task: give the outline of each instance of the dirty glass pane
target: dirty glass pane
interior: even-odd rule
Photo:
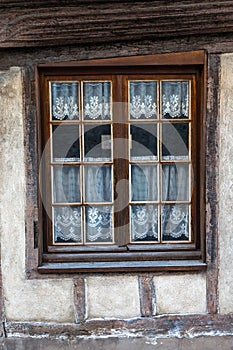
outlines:
[[[134,201],[156,201],[158,192],[157,185],[158,187],[157,178],[157,167],[156,165],[132,164],[131,167],[131,200]]]
[[[53,161],[56,162],[73,162],[80,161],[80,150],[79,129],[79,125],[62,125],[57,125],[52,127],[52,133],[53,131],[52,139]]]
[[[54,203],[65,203],[80,202],[81,198],[80,191],[80,166],[53,166],[53,199]]]
[[[54,243],[82,243],[82,228],[81,207],[72,207],[65,206],[61,207],[53,207],[53,216],[54,238]]]
[[[138,161],[153,160],[157,160],[157,124],[150,124],[144,123],[146,124],[134,124],[130,126],[130,132],[131,136],[130,137],[130,159],[135,161],[140,160]]]
[[[165,122],[162,126],[162,160],[187,160],[189,157],[189,123],[171,123],[165,124]]]
[[[113,243],[113,223],[112,206],[85,206],[85,213],[86,235],[86,242],[91,243]]]
[[[111,101],[111,82],[83,82],[83,112],[85,120],[107,120],[111,119],[111,108],[112,110]]]
[[[162,81],[162,117],[166,119],[189,118],[189,81]]]
[[[84,160],[88,162],[94,161],[103,162],[107,161],[111,161],[112,155],[111,129],[111,125],[107,124],[101,125],[94,124],[92,125],[84,125]]]
[[[78,95],[79,84],[76,82],[51,82],[51,110],[52,120],[77,120],[79,117],[79,110]]]
[[[158,205],[130,205],[131,228],[131,241],[135,242],[146,241],[158,241]]]
[[[85,202],[112,202],[112,166],[84,166],[85,190]]]
[[[157,82],[153,81],[131,81],[129,85],[130,103],[130,119],[153,119],[157,118]]]
[[[162,200],[167,201],[189,201],[189,164],[173,164],[171,165],[162,165]]]
[[[189,205],[182,204],[176,205],[166,205],[162,206],[162,241],[189,241]]]

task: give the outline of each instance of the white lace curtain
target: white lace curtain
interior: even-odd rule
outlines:
[[[187,164],[172,165],[163,165],[162,172],[162,185],[161,192],[163,201],[188,201],[189,197],[189,169]],[[158,228],[158,209],[157,205],[136,205],[132,206],[131,227],[131,236],[133,241],[144,240],[149,240],[153,241],[158,239],[158,230],[154,227]],[[157,167],[149,165],[135,165],[131,167],[132,193],[132,201],[158,201],[158,194]],[[174,205],[163,205],[161,209],[162,211],[162,235],[164,240],[172,240],[176,239],[183,240],[187,240],[189,234],[188,225],[188,205],[172,204]]]
[[[130,82],[130,115],[131,119],[146,119],[157,118],[157,82],[150,82]]]
[[[173,82],[169,81],[169,82],[164,81],[162,84],[162,89],[161,93],[162,97],[162,114],[163,118],[175,119],[178,118],[188,118],[189,114],[189,83],[186,81]]]
[[[83,195],[86,202],[92,203],[105,202],[112,202],[112,173],[111,166],[85,166],[84,176],[85,178],[85,187]],[[71,166],[60,166],[54,168],[54,201],[57,203],[72,203],[81,202],[81,195],[80,190],[81,186],[80,179],[80,168]],[[89,242],[93,242],[98,241],[102,242],[106,241],[111,242],[113,237],[112,232],[112,219],[111,206],[86,206],[85,211],[86,239]],[[81,216],[81,207],[76,208],[66,206],[59,209],[55,216],[55,239],[58,240],[80,242],[81,238],[81,220],[79,226],[77,223],[77,209]]]
[[[79,115],[78,106],[78,82],[70,83],[66,83],[54,82],[51,87],[52,101],[52,109],[51,111],[53,120],[67,120],[78,119]]]
[[[83,82],[83,107],[84,119],[88,120],[106,120],[111,119],[111,82]]]
[[[131,219],[131,241],[158,241],[158,221],[161,216],[161,234],[163,240],[187,240],[189,236],[189,204],[174,204],[175,201],[189,201],[189,167],[186,163],[177,165],[162,165],[162,181],[159,199],[158,169],[156,164],[140,164],[131,166],[131,199],[132,203],[130,207]],[[86,241],[91,242],[111,242],[113,237],[112,228],[112,205],[93,205],[97,203],[112,202],[112,166],[85,166],[84,176],[85,186],[83,196],[85,201],[93,204],[84,209],[79,206],[72,208],[67,206],[54,210],[55,230],[55,240],[81,242],[81,212],[85,209]],[[83,91],[84,119],[111,119],[111,114],[110,102],[111,98],[111,89],[110,82],[83,82]],[[157,82],[150,81],[140,82],[130,82],[130,119],[157,119]],[[54,203],[81,203],[81,193],[80,168],[72,166],[56,167],[54,169]],[[188,82],[162,82],[162,118],[187,118],[189,114]],[[78,83],[63,84],[55,83],[52,86],[53,119],[72,119],[78,117],[78,103],[73,96],[77,96]],[[147,203],[159,201],[168,201],[166,204]],[[135,204],[141,201],[145,203]],[[62,106],[62,102],[67,107]]]
[[[112,201],[112,191],[111,170],[111,166],[87,166],[85,169],[85,193],[84,197],[86,202],[95,203]],[[157,167],[152,165],[133,165],[131,168],[131,189],[132,203],[140,201],[146,202],[158,200],[158,192]],[[145,203],[141,205],[132,205],[131,226],[131,236],[133,241],[138,240],[149,240],[153,241],[158,239],[158,205],[149,205]],[[188,165],[164,165],[162,171],[162,197],[163,201],[183,201],[188,200],[189,196]],[[80,202],[81,198],[80,191],[80,173],[78,167],[62,166],[64,167],[55,167],[54,176],[54,199],[56,203],[76,202]],[[162,207],[162,232],[164,240],[175,239],[188,239],[188,205],[182,204],[167,204]],[[106,206],[100,207],[91,206],[87,209],[86,216],[87,240],[94,242],[100,240],[100,241],[111,240],[112,234],[112,224],[110,210],[111,206]],[[77,234],[76,240],[79,240],[80,229],[77,229],[77,221],[73,217],[74,213],[72,209],[68,207],[64,207],[63,214],[59,213],[58,224],[55,217],[55,225],[61,228],[56,234],[64,240],[70,240],[71,234],[74,240],[76,230]],[[69,212],[70,217],[68,221],[67,214]]]

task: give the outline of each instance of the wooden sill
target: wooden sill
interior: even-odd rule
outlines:
[[[38,267],[38,272],[43,274],[46,273],[71,273],[106,272],[147,272],[156,271],[154,272],[163,271],[194,271],[205,270],[207,265],[200,260],[168,260],[166,261],[126,261],[116,262],[112,261],[98,262],[87,262],[51,263],[42,263],[42,265]]]

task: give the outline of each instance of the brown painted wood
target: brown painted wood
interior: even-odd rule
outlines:
[[[51,254],[43,254],[43,262],[83,262],[87,261],[87,254],[88,256],[88,261],[128,261],[126,260],[132,261],[137,260],[135,261],[156,260],[181,260],[183,259],[188,260],[197,259],[201,259],[201,252],[193,250],[194,251],[176,251],[175,246],[173,246],[173,251],[167,252],[135,252],[125,251],[124,253],[116,252],[115,253],[111,252],[107,253],[108,252],[102,252],[95,253],[85,252],[85,248],[83,253],[75,254],[74,253],[66,254],[55,253]]]
[[[26,47],[49,46],[73,44],[84,44],[96,42],[102,43],[165,38],[181,38],[185,36],[229,33],[233,32],[233,6],[232,1],[215,1],[211,0],[203,2],[199,1],[194,2],[181,0],[171,1],[134,1],[132,6],[132,1],[86,1],[50,1],[46,2],[41,0],[20,2],[6,0],[1,2],[0,9],[0,21],[1,25],[0,36],[0,47]]]
[[[93,66],[97,67],[101,66],[105,67],[120,66],[127,66],[127,70],[129,65],[132,66],[160,66],[183,65],[189,66],[192,65],[200,65],[205,63],[206,55],[204,50],[199,50],[197,51],[192,51],[182,52],[166,53],[154,55],[135,56],[112,58],[104,58],[101,60],[88,60],[74,61],[51,63],[47,63],[38,65],[38,68],[42,68],[63,67],[89,67]],[[118,96],[120,102],[120,96]]]
[[[86,316],[86,309],[85,290],[85,279],[83,278],[75,278],[74,283],[74,307],[75,311],[76,323],[80,323],[84,321]]]
[[[124,331],[125,329],[133,335],[156,337],[163,336],[161,335],[167,336],[168,334],[183,337],[187,336],[189,337],[202,334],[206,335],[221,334],[232,334],[233,314],[223,315],[202,315],[197,315],[161,316],[150,318],[142,318],[130,320],[92,320],[82,324],[55,324],[32,322],[6,322],[5,327],[6,331],[6,335],[21,334],[24,336],[37,336],[45,334],[48,334],[52,337],[62,335],[70,337],[75,336],[94,335],[99,336],[114,334],[114,330],[117,330],[117,335],[121,334],[125,335]]]
[[[206,123],[207,141],[206,164],[206,209],[207,213],[206,222],[206,259],[208,267],[207,270],[207,305],[209,313],[214,313],[218,312],[218,267],[219,263],[218,248],[218,203],[219,181],[218,161],[219,157],[219,142],[220,144],[219,133],[220,112],[219,108],[220,90],[220,57],[217,55],[213,55],[209,58],[208,69],[209,82],[212,82],[208,85],[207,98],[207,110]]]
[[[64,273],[62,274],[71,273],[106,273],[106,271],[111,272],[133,272],[137,273],[140,272],[177,271],[202,271],[206,270],[206,264],[199,260],[180,260],[142,261],[107,261],[105,258],[105,261],[85,262],[73,262],[65,263],[67,262],[43,263],[38,268],[38,272],[42,274],[49,274]]]
[[[154,285],[153,278],[152,276],[144,275],[138,277],[139,285],[140,306],[141,316],[144,317],[150,317],[155,315],[156,313],[155,307],[156,303],[155,298],[155,289]]]
[[[94,79],[102,79],[112,72],[113,94],[115,104],[113,113],[115,146],[114,163],[115,167],[114,173],[115,199],[117,196],[117,182],[128,179],[128,175],[127,112],[120,102],[127,101],[127,79],[145,79],[149,77],[155,79],[170,79],[179,78],[193,80],[192,97],[193,105],[192,109],[193,141],[192,145],[193,153],[192,159],[196,181],[200,185],[202,177],[201,167],[197,169],[198,157],[197,145],[201,143],[200,130],[197,126],[201,125],[202,109],[197,113],[194,105],[198,105],[203,93],[200,73],[203,69],[203,65],[205,61],[205,51],[199,52],[179,54],[175,54],[173,64],[171,54],[163,55],[156,55],[124,58],[120,59],[120,68],[117,59],[108,59],[96,61],[83,61],[75,67],[74,62],[63,67],[59,64],[41,65],[38,68],[40,80],[41,109],[41,132],[42,148],[50,137],[48,125],[49,105],[48,81],[52,80],[83,79],[90,77]],[[195,194],[192,199],[193,206],[198,209],[193,212],[193,226],[195,233],[191,244],[179,244],[176,251],[176,244],[153,244],[148,248],[149,244],[130,244],[127,249],[122,255],[116,247],[105,248],[102,254],[98,246],[94,254],[94,246],[80,249],[79,247],[69,249],[59,252],[60,247],[53,247],[50,220],[44,218],[44,245],[42,255],[42,264],[38,271],[45,272],[64,272],[104,271],[104,269],[115,271],[121,271],[125,269],[129,271],[146,271],[147,267],[150,271],[167,270],[205,269],[205,263],[201,263],[203,249],[200,245],[198,221],[198,217],[204,214],[197,210],[202,207],[197,199],[198,188],[194,190]],[[116,204],[115,213],[115,235],[116,245],[123,246],[129,243],[129,234],[128,183],[120,195],[124,200],[120,202],[121,209]],[[50,203],[50,181],[46,181],[45,196]],[[50,179],[50,168],[45,168],[45,178]],[[141,67],[139,73],[137,67],[142,65],[144,59],[147,64]],[[199,96],[195,95],[198,82]],[[105,267],[100,264],[105,261]],[[191,259],[196,262],[191,264]],[[135,262],[141,262],[141,266]]]

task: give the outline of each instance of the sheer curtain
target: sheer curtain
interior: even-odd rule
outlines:
[[[83,82],[83,101],[84,115],[84,119],[95,120],[107,120],[111,118],[111,82]]]
[[[52,100],[52,119],[55,120],[78,119],[79,114],[78,111],[78,82],[70,83],[63,83],[55,82],[51,84]]]
[[[131,119],[149,119],[157,117],[157,82],[143,81],[138,82],[130,82],[130,115]]]
[[[163,118],[167,118],[171,119],[178,118],[188,118],[189,114],[189,81],[162,81],[162,112]]]
[[[158,165],[154,163],[144,163],[150,159],[140,153],[136,160],[145,162],[131,165],[131,202],[130,206],[131,220],[131,241],[157,241],[159,221],[161,216],[161,234],[163,240],[187,240],[189,236],[189,212],[190,188],[189,177],[190,171],[188,162],[160,165],[161,177],[161,185],[158,174]],[[54,176],[53,199],[54,203],[64,203],[62,208],[55,208],[54,213],[55,217],[56,239],[69,240],[80,242],[81,238],[81,217],[84,217],[86,232],[86,242],[111,242],[113,237],[112,230],[112,210],[113,198],[112,165],[85,165],[84,167],[84,187],[82,195],[86,205],[81,208],[81,193],[80,166],[54,166]],[[143,127],[143,119],[151,119],[151,123],[156,123],[157,115],[157,81],[135,81],[130,83],[130,118],[139,127]],[[95,120],[111,119],[111,87],[110,82],[83,82],[84,119]],[[189,114],[189,85],[187,81],[174,82],[162,81],[162,118],[187,118]],[[71,119],[77,117],[77,102],[74,97],[77,93],[78,83],[63,84],[59,83],[52,83],[53,119]],[[147,150],[151,147],[151,143],[156,145],[156,136],[148,137]],[[66,203],[80,203],[77,207],[69,207]],[[134,121],[141,118],[140,125]],[[61,101],[66,107],[61,108]],[[91,139],[95,139],[96,135],[92,135]],[[152,134],[147,129],[147,134]],[[105,134],[110,134],[109,130]]]
[[[160,206],[161,212],[161,236],[163,240],[187,240],[189,236],[189,204],[175,203],[178,201],[189,201],[189,166],[187,162],[182,164],[172,164],[162,165],[161,170],[162,183],[158,185],[157,176],[157,170],[156,166],[139,164],[131,166],[131,236],[132,240],[156,240],[158,237],[158,209]],[[161,115],[161,119],[187,119],[189,116],[189,81],[162,81],[161,86],[161,104],[162,108]],[[152,81],[136,81],[130,83],[130,120],[151,119],[157,119],[157,83]],[[184,125],[180,123],[176,124],[171,123],[167,124],[163,123],[162,128],[164,137],[166,128],[173,132],[167,133],[166,138],[162,140],[163,146],[162,148],[163,160],[175,160],[188,159],[188,156],[183,157],[183,153],[188,154],[182,135],[180,131]],[[133,205],[133,201],[138,202],[158,201],[158,186],[160,189],[160,196],[159,205],[154,204],[149,205],[147,204]],[[171,144],[171,148],[175,155],[164,157],[164,148]],[[153,142],[148,133],[146,137],[147,150],[151,148]],[[137,157],[137,161],[145,161],[149,158],[141,155]],[[148,123],[143,124],[135,124],[143,130]],[[152,133],[152,127],[150,126],[149,133]],[[162,205],[161,201],[167,202]]]
[[[84,197],[85,203],[93,203],[93,204],[85,207],[86,240],[89,242],[95,242],[99,241],[103,242],[112,240],[112,218],[111,205],[101,205],[95,206],[94,204],[107,202],[112,202],[112,170],[111,166],[84,166],[85,188]],[[81,186],[80,179],[80,167],[68,166],[54,166],[54,187],[53,194],[55,203],[71,203],[81,202],[81,195],[80,190]],[[81,207],[66,206],[55,209],[55,235],[57,240],[80,242],[81,236]]]
[[[174,202],[179,201],[189,201],[189,164],[175,164],[173,165],[163,165],[162,170],[162,200]],[[162,206],[162,235],[164,240],[187,240],[189,236],[189,206],[185,204],[169,204],[169,203]]]

